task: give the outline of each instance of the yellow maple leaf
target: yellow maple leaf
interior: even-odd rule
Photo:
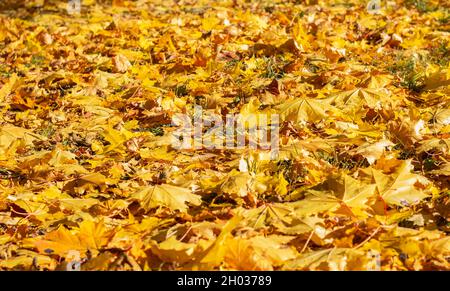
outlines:
[[[162,206],[168,207],[172,211],[178,210],[183,212],[187,211],[188,207],[185,203],[189,203],[197,206],[201,204],[201,199],[199,195],[193,194],[191,190],[184,188],[167,184],[160,185],[156,185],[144,188],[140,190],[132,195],[133,199],[140,201],[142,207],[147,211],[153,208],[156,208]]]

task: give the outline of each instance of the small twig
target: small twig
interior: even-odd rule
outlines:
[[[314,230],[312,230],[305,244],[300,252],[301,255],[306,249],[314,233]]]
[[[377,234],[381,227],[380,225],[373,233],[362,242],[356,246],[354,248],[356,249],[362,246],[372,238],[373,238],[375,234]]]
[[[190,226],[189,226],[188,230],[187,230],[179,240],[179,241],[183,241],[183,240],[191,230],[192,229],[192,225]]]

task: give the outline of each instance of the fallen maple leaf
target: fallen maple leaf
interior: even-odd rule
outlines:
[[[371,168],[360,170],[363,175],[363,179],[367,179],[371,182],[375,183],[377,191],[384,201],[389,204],[403,206],[408,206],[412,204],[416,204],[431,194],[425,189],[428,184],[429,186],[429,180],[422,176],[417,174],[411,173],[412,169],[411,160],[407,160],[400,164],[394,173],[387,175],[378,170]]]
[[[124,55],[118,54],[112,58],[112,60],[115,72],[122,73],[126,73],[131,66],[131,64],[129,61]]]
[[[187,212],[188,208],[187,203],[194,205],[201,205],[201,196],[194,194],[188,189],[167,184],[163,184],[143,188],[132,195],[133,199],[135,199],[140,202],[141,206],[147,211],[153,208],[164,206],[168,207],[172,211],[178,210],[183,212]]]

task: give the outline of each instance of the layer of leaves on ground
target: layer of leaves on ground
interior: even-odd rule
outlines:
[[[227,1],[190,0],[82,1],[81,14],[67,15],[67,1],[1,1],[0,24],[0,269],[50,270],[67,268],[67,263],[80,258],[83,270],[298,270],[303,269],[356,270],[366,269],[401,270],[450,269],[450,195],[449,187],[450,165],[450,7],[442,1],[413,0],[381,1],[381,11],[366,6],[366,1]],[[171,118],[177,113],[192,114],[194,103],[202,106],[206,113],[279,113],[281,118],[281,150],[278,160],[267,160],[263,150],[174,150],[171,146]]]

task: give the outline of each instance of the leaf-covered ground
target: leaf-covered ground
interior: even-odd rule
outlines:
[[[450,269],[450,63],[450,7],[448,2],[428,0],[381,1],[381,10],[367,9],[365,1],[288,1],[196,0],[82,1],[81,14],[68,15],[66,1],[2,1],[0,17],[0,269],[63,270],[76,259],[84,270],[296,270],[303,269],[359,270],[363,269],[402,270]],[[172,117],[177,113],[191,114],[196,103],[206,111],[221,114],[280,113],[281,152],[278,160],[263,159],[263,150],[174,150],[171,145]]]

